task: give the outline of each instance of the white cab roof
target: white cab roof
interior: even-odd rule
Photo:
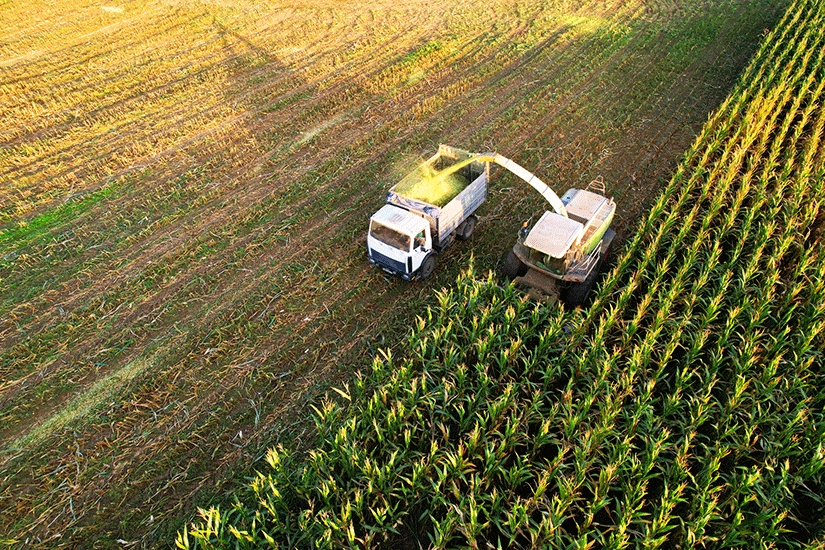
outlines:
[[[386,204],[374,214],[371,219],[385,226],[407,235],[414,236],[423,231],[428,225],[427,220],[402,208],[390,204]]]
[[[571,246],[583,235],[584,225],[572,219],[562,216],[554,212],[547,211],[530,231],[528,236],[524,242],[526,246],[555,258],[563,258]]]
[[[601,195],[586,190],[574,189],[569,189],[562,198],[562,202],[565,203],[568,215],[585,220],[589,220],[593,218],[598,210],[608,199]]]

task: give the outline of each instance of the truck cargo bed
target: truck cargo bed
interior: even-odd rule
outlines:
[[[469,183],[448,202],[442,206],[403,194],[405,190],[415,189],[422,190],[426,185],[418,185],[414,178],[420,177],[418,170],[400,182],[388,192],[387,202],[417,213],[429,221],[434,239],[439,249],[450,242],[456,228],[474,212],[487,199],[488,170],[484,163],[473,160],[468,152],[441,145],[438,153],[423,164],[435,172],[430,178],[437,181],[456,175]]]

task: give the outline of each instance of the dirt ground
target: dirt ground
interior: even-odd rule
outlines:
[[[431,280],[412,284],[388,278],[367,263],[364,244],[367,219],[411,163],[445,143],[475,151],[497,151],[535,172],[558,192],[602,176],[619,206],[613,228],[626,239],[713,109],[723,100],[783,6],[767,2],[694,1],[686,3],[544,2],[501,0],[476,6],[465,2],[335,2],[205,3],[134,0],[113,6],[76,2],[0,6],[0,122],[0,531],[13,546],[151,547],[168,544],[199,507],[221,501],[253,471],[268,447],[279,444],[299,447],[312,439],[311,405],[329,388],[368,368],[377,348],[397,348],[415,316],[423,314],[434,290],[448,285],[471,260],[481,269],[495,269],[523,221],[542,214],[541,199],[512,175],[493,167],[491,191],[474,237],[444,253]]]

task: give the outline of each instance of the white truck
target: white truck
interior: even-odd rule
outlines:
[[[489,163],[477,160],[479,155],[441,144],[437,153],[428,159],[389,191],[384,205],[370,219],[367,241],[369,261],[389,273],[410,280],[427,278],[434,270],[437,255],[452,243],[456,236],[464,241],[472,235],[478,218],[473,214],[486,199],[489,176]],[[427,183],[425,191],[446,186],[456,193],[441,194],[445,201],[429,200],[410,192],[421,181]]]

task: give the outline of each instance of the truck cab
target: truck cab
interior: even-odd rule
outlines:
[[[434,253],[430,223],[423,217],[393,204],[386,204],[371,217],[367,240],[369,261],[387,272],[407,280],[425,278],[431,273],[434,266]]]

